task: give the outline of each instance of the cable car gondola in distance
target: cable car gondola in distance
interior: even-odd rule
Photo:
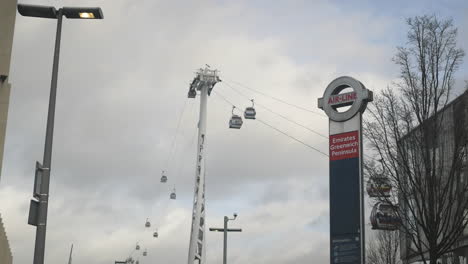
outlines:
[[[256,117],[256,111],[254,107],[254,99],[251,99],[252,105],[251,107],[247,107],[244,112],[244,118],[247,119],[255,119]]]
[[[147,256],[147,250],[145,249],[144,253],[143,251],[143,256]]]
[[[146,229],[147,227],[148,229],[151,225],[151,222],[150,224],[148,217],[145,224]]]
[[[170,199],[175,200],[176,198],[176,191],[175,186],[174,188],[170,195]]]
[[[136,250],[140,250],[140,247],[137,242],[136,246]]]
[[[166,183],[168,179],[166,175],[165,176],[164,171],[162,171],[162,175],[160,181],[162,183]]]
[[[239,116],[234,114],[234,109],[237,107],[233,106],[232,111],[232,116],[229,122],[229,128],[236,129],[240,129],[242,127],[243,121],[242,122],[242,117]]]
[[[195,90],[189,90],[188,94],[188,98],[195,98],[197,93],[196,92]]]
[[[153,237],[156,238],[158,237],[158,233],[156,230],[153,234]]]

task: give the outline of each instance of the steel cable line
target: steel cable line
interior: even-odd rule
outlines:
[[[309,148],[318,152],[323,155],[328,157],[328,154],[327,154],[312,146],[300,140],[273,126],[257,118],[254,120],[256,120],[273,129],[278,132],[279,132],[284,135]],[[239,108],[236,106],[217,91],[213,90],[212,92],[219,96],[221,98],[226,102],[231,105],[237,108]]]
[[[171,148],[168,156],[165,162],[164,166],[165,166],[163,171],[167,172],[169,169],[171,164],[174,157],[177,152],[177,141],[183,118],[185,113],[187,109],[187,105],[188,99],[186,99],[185,101],[184,99],[184,104],[181,111],[180,110],[179,115],[175,132],[172,139]],[[153,214],[154,216],[155,205],[157,205],[158,197],[155,197],[151,207],[150,207],[149,211],[149,215],[147,215],[148,218],[152,218]],[[158,191],[162,191],[160,190],[165,187],[166,191],[167,191],[167,187],[166,186],[159,186],[160,180],[156,180],[157,189]],[[153,222],[153,226],[155,224],[154,220]],[[166,207],[163,209],[167,209],[167,205]],[[175,175],[174,173],[173,176]]]
[[[171,146],[170,152],[165,164],[167,168],[172,160],[175,151],[174,151],[177,138],[181,122],[183,115],[184,115],[188,99],[187,98],[184,102],[184,104],[179,116],[176,129],[176,133],[174,135]]]
[[[310,145],[294,137],[279,129],[265,122],[260,119],[256,118],[256,120],[269,127],[294,140],[314,150],[327,157],[329,157],[329,155]]]
[[[231,80],[228,79],[228,82],[231,82],[237,84],[237,85],[254,92],[270,98],[277,101],[282,103],[296,108],[301,110],[305,111],[324,117],[326,117],[327,116],[323,114],[301,106],[296,105],[292,103],[290,103],[282,99],[272,96],[260,91],[253,88],[247,86],[239,82],[238,82]],[[226,79],[223,75],[223,82],[227,82],[224,80]]]
[[[233,106],[237,108],[234,104],[227,99],[219,93],[217,91],[213,90],[212,92],[219,96],[219,97],[232,106]]]
[[[311,129],[286,117],[285,116],[274,111],[263,105],[257,102],[254,104],[258,105],[266,110],[283,118],[284,119],[285,119],[314,133],[328,140],[330,138],[329,137]],[[231,85],[225,82],[222,83],[224,84],[236,92],[240,95],[250,100],[250,99],[248,96],[236,89]],[[378,160],[366,154],[364,154],[365,157],[374,160]]]
[[[186,99],[183,106],[181,112],[180,110],[176,128],[173,137],[169,154],[166,160],[165,165],[166,171],[168,170],[177,151],[177,146],[178,146],[177,142],[179,137],[179,133],[181,128],[181,125],[182,121],[187,109],[187,105],[188,99]],[[155,205],[157,205],[158,198],[156,197],[155,197],[151,207],[150,206],[149,212],[148,219],[153,219],[152,224],[152,229],[161,225],[158,223],[156,226],[156,222],[158,222],[160,221],[157,221],[153,220],[158,218],[154,218],[151,216],[154,216]],[[169,206],[168,203],[164,203],[165,205],[163,211],[167,210],[168,206]],[[159,186],[157,190],[161,190],[161,188],[166,187],[165,189],[167,190],[167,186]],[[133,252],[129,255],[131,256],[137,250],[133,250]],[[158,180],[156,184],[156,185],[160,185]],[[193,103],[190,108],[193,109]],[[174,177],[177,174],[173,174]],[[162,184],[165,185],[167,184]]]
[[[177,176],[181,177],[180,176],[182,170],[182,173],[186,167],[187,163],[185,162],[183,162],[183,164],[179,166],[178,165]],[[189,145],[187,146],[191,147],[193,146],[195,139],[198,134],[198,131],[195,131],[197,132],[193,134],[189,142]],[[181,162],[183,159],[184,158],[181,158]]]
[[[321,134],[321,133],[316,131],[289,118],[281,114],[274,111],[270,108],[262,104],[260,104],[257,102],[255,102],[255,104],[276,115],[290,122],[307,130],[317,135],[326,139],[328,139],[329,138],[325,135]],[[239,91],[235,88],[227,83],[223,83],[227,86],[236,92],[240,95],[244,97],[249,100],[251,99],[246,95]]]

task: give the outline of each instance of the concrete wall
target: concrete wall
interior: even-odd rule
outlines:
[[[5,136],[10,93],[11,86],[9,82],[10,63],[13,40],[14,27],[15,21],[17,0],[1,0],[0,3],[0,77],[3,76],[0,80],[0,179],[1,181],[1,176],[3,156]]]
[[[11,85],[9,82],[11,53],[12,49],[16,10],[17,0],[0,0],[0,181],[1,177],[3,159],[4,145],[9,103]],[[12,255],[9,243],[2,220],[0,215],[0,264],[12,264]],[[1,213],[2,208],[0,208]]]
[[[0,263],[3,264],[12,264],[13,257],[10,248],[9,243],[3,224],[2,219],[0,214]]]

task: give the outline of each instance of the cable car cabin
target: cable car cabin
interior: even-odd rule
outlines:
[[[256,115],[256,111],[254,107],[254,99],[251,99],[252,105],[251,107],[247,107],[244,112],[244,118],[247,119],[255,119]]]
[[[140,247],[137,243],[136,248],[136,250],[140,250]]]
[[[138,261],[137,259],[136,264],[139,264],[139,260]]]
[[[146,228],[149,228],[151,225],[148,219],[147,218],[145,225]]]
[[[158,236],[158,232],[154,232],[153,235],[154,238],[157,238]]]
[[[176,195],[175,191],[170,194],[170,199],[175,200],[176,199]]]
[[[229,123],[229,128],[236,129],[240,129],[242,126],[243,122],[241,117],[237,115],[233,115],[230,120]]]
[[[143,251],[143,256],[147,256],[147,253],[146,248],[144,252]]]
[[[256,111],[254,107],[247,107],[244,112],[244,118],[247,119],[255,119],[256,115]]]
[[[189,90],[188,94],[188,98],[195,98],[196,96],[196,91],[194,90]]]
[[[167,176],[163,175],[162,174],[160,181],[162,183],[166,183],[167,181]]]
[[[366,186],[367,192],[370,197],[389,197],[392,187],[387,177],[371,177],[368,181]]]
[[[377,230],[391,230],[389,231],[397,230],[400,224],[400,220],[396,213],[397,207],[389,204],[379,202],[379,203],[375,204],[373,208],[371,213],[370,218],[372,229]]]

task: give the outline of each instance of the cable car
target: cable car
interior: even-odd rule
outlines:
[[[162,183],[166,183],[167,181],[167,177],[168,176],[164,175],[164,171],[162,171],[162,175],[160,181]]]
[[[176,190],[175,187],[170,195],[170,199],[171,199],[175,200],[176,198]]]
[[[139,259],[138,261],[137,259],[135,264],[139,264]]]
[[[148,219],[148,217],[145,224],[146,229],[147,227],[148,229],[151,225]]]
[[[156,230],[153,234],[153,237],[156,238],[158,237],[158,233]]]
[[[367,192],[370,197],[388,197],[390,196],[390,192],[392,188],[388,178],[386,177],[380,176],[376,176],[378,177],[372,177],[368,180],[366,188]]]
[[[256,111],[254,107],[254,99],[251,99],[252,103],[252,106],[251,107],[247,107],[244,112],[244,118],[247,119],[255,119],[256,115]]]
[[[136,250],[140,250],[140,247],[137,242],[136,246]]]
[[[196,91],[191,89],[190,89],[188,93],[188,98],[195,98],[196,96]]]
[[[147,256],[147,250],[145,249],[144,253],[143,251],[143,256]]]
[[[241,117],[237,115],[234,114],[234,110],[235,108],[233,105],[232,112],[232,116],[229,122],[229,128],[236,129],[240,129],[242,126],[243,122]]]
[[[377,230],[388,230],[392,231],[398,229],[400,222],[400,220],[396,212],[397,208],[396,206],[386,203],[379,202],[375,204],[371,212],[370,218],[372,229]]]

